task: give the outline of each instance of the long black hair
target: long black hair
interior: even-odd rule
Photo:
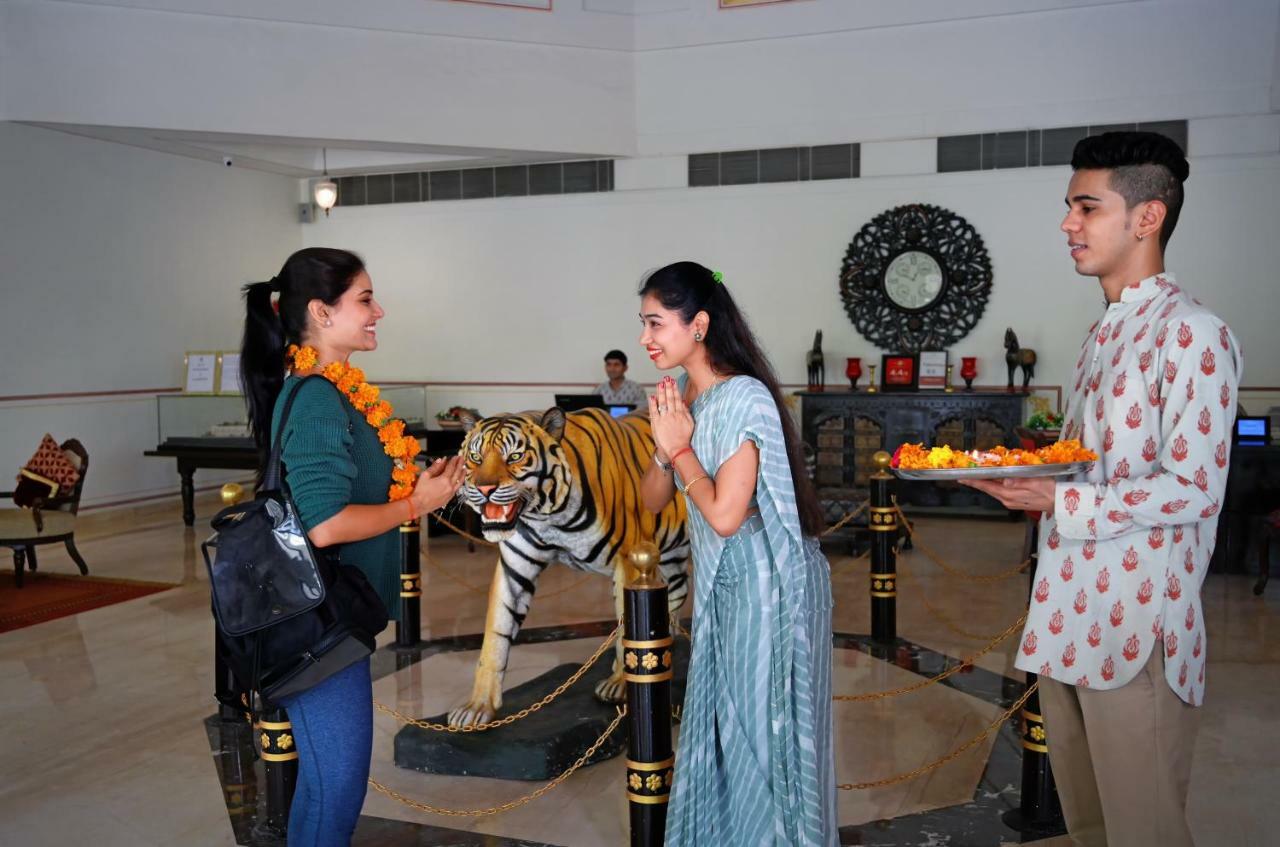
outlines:
[[[358,255],[341,249],[312,247],[293,252],[273,280],[245,284],[246,317],[241,349],[240,373],[251,429],[264,466],[270,444],[273,410],[285,377],[287,344],[303,344],[308,317],[308,304],[316,298],[333,307],[349,287],[355,276],[365,269],[364,262]],[[277,306],[273,309],[272,294],[279,293]]]
[[[728,376],[745,375],[757,379],[767,387],[778,409],[803,533],[814,537],[821,532],[824,522],[816,492],[807,474],[800,440],[792,417],[785,404],[777,378],[770,363],[728,290],[711,270],[696,262],[682,261],[662,267],[648,276],[638,294],[642,296],[652,294],[668,309],[678,313],[687,326],[701,310],[711,318],[704,340],[710,365],[717,374]]]

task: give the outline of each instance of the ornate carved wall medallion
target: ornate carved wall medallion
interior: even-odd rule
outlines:
[[[897,207],[873,218],[853,237],[842,265],[840,289],[847,314],[860,334],[874,345],[885,350],[916,353],[923,349],[944,350],[966,337],[977,324],[989,299],[993,277],[990,259],[981,237],[970,223],[946,209],[925,203]]]

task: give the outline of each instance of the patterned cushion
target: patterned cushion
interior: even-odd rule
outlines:
[[[79,471],[51,435],[45,434],[37,451],[23,468],[58,484],[58,496],[67,496],[72,492],[79,478]]]

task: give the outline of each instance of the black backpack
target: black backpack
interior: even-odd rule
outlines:
[[[375,650],[375,637],[388,623],[386,607],[358,567],[341,564],[336,548],[314,549],[297,515],[281,466],[282,436],[299,388],[311,378],[329,381],[316,375],[298,382],[287,397],[256,499],[223,509],[210,523],[216,533],[201,546],[209,573],[219,649],[240,685],[274,704],[306,690],[364,658]]]

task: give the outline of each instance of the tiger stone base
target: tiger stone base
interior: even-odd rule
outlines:
[[[476,776],[516,780],[546,781],[560,775],[597,740],[617,714],[613,706],[601,703],[592,690],[611,674],[606,663],[602,661],[588,671],[580,681],[540,711],[501,729],[475,733],[447,733],[405,726],[397,733],[394,743],[394,761],[398,767],[442,775]],[[537,702],[569,678],[580,666],[565,663],[505,693],[505,710],[515,712]],[[690,645],[684,637],[675,639],[672,696],[673,709],[683,704]],[[626,749],[626,733],[616,731],[589,760],[589,764],[615,757]],[[445,714],[425,719],[436,724],[445,722]]]

